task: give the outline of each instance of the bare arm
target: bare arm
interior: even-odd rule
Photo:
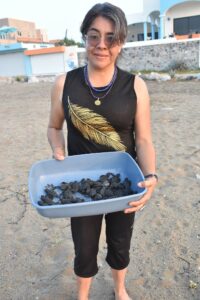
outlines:
[[[140,78],[136,76],[135,81],[134,87],[137,97],[137,107],[135,119],[135,133],[136,151],[139,165],[145,176],[146,175],[155,173],[156,165],[155,152],[152,140],[151,128],[150,111],[150,101],[148,91],[145,82]],[[147,179],[143,182],[139,183],[139,187],[147,187],[147,192],[139,201],[128,203],[133,207],[125,210],[126,213],[140,210],[146,203],[150,198],[157,182],[156,177],[152,177]]]
[[[51,96],[51,108],[49,121],[47,133],[48,140],[52,149],[53,155],[55,158],[59,160],[63,160],[65,156],[65,141],[63,133],[64,113],[64,112],[62,104],[62,97],[65,79],[65,75],[60,75],[56,80],[52,89]]]
[[[145,175],[152,173],[155,173],[155,152],[154,147],[152,141],[151,127],[150,112],[150,101],[148,91],[145,83],[140,77],[136,77],[135,85],[135,89],[137,97],[137,107],[135,119],[135,130],[136,150],[137,156],[140,167],[144,174]]]

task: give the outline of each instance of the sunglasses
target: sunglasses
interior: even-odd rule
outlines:
[[[96,47],[101,41],[102,37],[99,32],[89,32],[86,36],[85,34],[85,39],[88,45],[92,47]],[[114,34],[107,34],[102,38],[104,38],[104,42],[107,47],[110,48],[117,44],[119,42],[114,38]]]

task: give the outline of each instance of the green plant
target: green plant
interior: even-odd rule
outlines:
[[[22,76],[16,76],[15,79],[17,82],[21,82],[24,81]]]
[[[172,79],[173,78],[175,77],[176,71],[174,69],[170,69],[169,72],[168,72]]]
[[[19,76],[14,77],[16,82],[28,82],[28,77],[27,76],[23,76],[17,75]]]
[[[187,64],[183,61],[172,61],[168,68],[168,71],[184,71],[188,70],[188,68]]]
[[[77,42],[76,41],[72,39],[64,38],[65,39],[61,40],[57,43],[56,44],[56,45],[61,46],[68,46],[77,45],[79,47],[83,47],[84,45],[83,43]]]

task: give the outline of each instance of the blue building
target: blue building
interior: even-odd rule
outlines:
[[[185,1],[181,0],[143,0],[143,12],[135,14],[127,15],[128,25],[128,42],[145,40],[152,39],[161,39],[175,36],[182,37],[200,37],[200,0],[189,0]]]

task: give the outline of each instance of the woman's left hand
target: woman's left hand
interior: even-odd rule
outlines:
[[[152,178],[149,178],[144,181],[138,183],[138,186],[143,188],[147,188],[147,191],[142,198],[138,201],[129,202],[129,205],[133,207],[129,208],[128,208],[123,211],[126,213],[130,213],[139,211],[143,209],[151,197],[152,194],[157,183],[157,179],[154,177],[150,177]]]

